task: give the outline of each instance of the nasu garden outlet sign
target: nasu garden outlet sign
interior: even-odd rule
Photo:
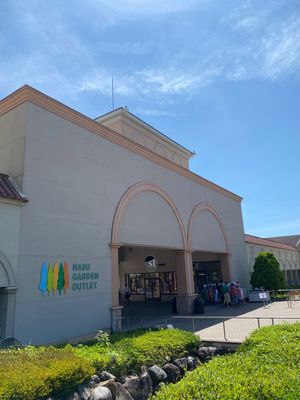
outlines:
[[[56,296],[56,295],[67,294],[68,290],[79,291],[91,290],[96,289],[99,278],[99,272],[92,271],[91,264],[72,264],[71,273],[69,273],[69,266],[67,262],[57,262],[53,264],[44,262],[41,268],[39,288],[43,296],[45,294]]]

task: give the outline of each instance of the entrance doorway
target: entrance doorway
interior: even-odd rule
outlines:
[[[155,300],[160,301],[161,299],[161,283],[159,277],[151,277],[151,273],[147,274],[145,274],[145,300]]]
[[[206,262],[193,262],[193,263],[195,290],[196,293],[200,293],[203,289],[204,285],[208,285],[212,284],[216,285],[222,278],[220,261],[208,261]]]

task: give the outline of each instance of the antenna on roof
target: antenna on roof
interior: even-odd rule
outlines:
[[[114,112],[115,107],[114,109],[114,78],[112,73],[111,87],[112,91],[112,109]]]

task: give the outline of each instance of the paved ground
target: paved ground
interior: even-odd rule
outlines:
[[[175,327],[196,332],[204,340],[224,340],[224,328],[226,339],[230,341],[241,341],[260,326],[264,326],[279,323],[300,321],[300,300],[293,303],[292,308],[288,307],[287,302],[277,302],[265,307],[259,303],[249,303],[235,307],[225,308],[221,305],[205,306],[205,314],[189,316],[175,315],[170,313],[170,303],[133,303],[124,308],[124,312],[123,329],[127,330],[144,326],[152,326],[156,324],[171,324]]]

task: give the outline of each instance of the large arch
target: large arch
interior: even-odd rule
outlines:
[[[130,187],[126,192],[125,192],[120,201],[118,205],[114,216],[112,229],[112,233],[111,246],[120,245],[120,240],[121,226],[124,220],[126,212],[131,202],[140,194],[144,192],[151,192],[157,195],[166,202],[168,206],[171,210],[176,219],[180,233],[182,242],[181,248],[186,250],[187,246],[187,239],[185,229],[180,215],[175,204],[169,195],[160,187],[149,182],[140,182]],[[148,243],[144,243],[145,245]]]
[[[223,223],[220,217],[216,211],[209,205],[205,203],[199,203],[193,210],[189,220],[187,238],[188,242],[188,246],[191,251],[196,250],[193,245],[193,228],[196,222],[196,221],[200,214],[205,212],[209,215],[213,217],[213,221],[214,219],[224,240],[225,245],[225,249],[220,249],[222,253],[230,253],[230,248],[228,239],[226,231]],[[204,249],[198,250],[208,250],[210,249]],[[207,230],[204,234],[207,235]],[[212,250],[217,250],[216,248]]]
[[[16,282],[15,275],[11,266],[8,260],[2,252],[0,250],[0,277],[5,280],[5,284],[1,287],[14,287],[16,286]],[[1,282],[0,280],[0,284],[1,286]]]

